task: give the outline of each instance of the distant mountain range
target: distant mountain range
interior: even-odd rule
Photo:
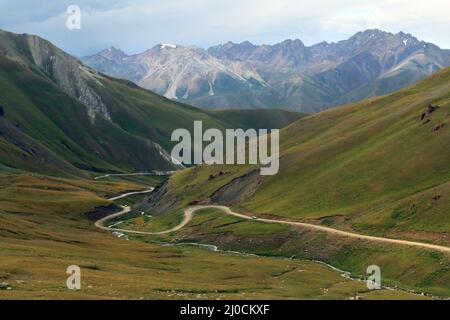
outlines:
[[[344,103],[354,102],[372,96],[385,94],[401,89],[450,65],[450,50],[444,50],[433,44],[421,41],[411,35],[402,32],[394,34],[375,29],[359,32],[347,40],[331,43],[324,42],[308,47],[299,40],[287,40],[275,45],[255,45],[249,42],[237,44],[231,42],[206,49],[191,47],[162,44],[136,55],[129,55],[118,49],[112,47],[92,56],[82,58],[83,62],[103,73],[130,80],[141,86],[171,99],[213,109],[222,108],[280,108],[304,112],[315,112]]]

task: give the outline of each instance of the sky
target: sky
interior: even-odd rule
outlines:
[[[288,39],[300,38],[307,46],[323,41],[333,42],[346,39],[359,31],[376,28],[394,33],[401,31],[412,34],[421,40],[434,43],[442,48],[450,49],[450,0],[268,0],[67,0],[0,0],[0,28],[9,31],[36,34],[49,40],[66,51],[77,56],[89,55],[111,46],[121,49],[130,54],[142,52],[160,43],[169,43],[207,47],[230,41],[236,42],[249,41],[256,44],[272,44]],[[80,28],[71,29],[67,28],[67,20],[75,17],[66,10],[73,4],[80,8]]]

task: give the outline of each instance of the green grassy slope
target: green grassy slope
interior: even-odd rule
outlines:
[[[13,125],[3,117],[0,117],[0,141],[1,167],[1,171],[18,172],[22,169],[28,171],[33,171],[38,167],[40,172],[50,175],[64,176],[84,176],[84,173],[60,157],[37,141],[24,134],[20,129]]]
[[[330,110],[301,119],[281,131],[281,150],[280,171],[278,175],[262,177],[251,173],[256,168],[251,166],[198,166],[175,174],[155,198],[156,206],[149,212],[157,215],[172,212],[173,220],[185,206],[198,201],[210,201],[231,206],[236,210],[253,215],[309,222],[365,234],[433,243],[449,246],[450,241],[450,115],[450,69],[446,69],[413,86],[390,95],[375,98]],[[240,229],[238,223],[224,229],[211,224],[195,224],[175,235],[177,240],[213,243],[234,250],[321,260],[359,275],[365,275],[367,266],[374,264],[381,266],[385,283],[445,296],[449,295],[449,256],[443,253],[386,244],[377,244],[300,228],[288,231],[277,231],[270,235],[259,230],[256,236],[247,222],[246,230],[237,234],[234,227]],[[421,121],[421,116],[430,104],[439,105],[438,109]],[[139,228],[151,228],[142,224]]]
[[[381,235],[389,231],[409,237],[414,231],[428,233],[429,240],[448,241],[439,236],[440,232],[448,233],[450,229],[449,211],[450,149],[448,145],[450,138],[450,69],[446,69],[428,79],[409,88],[390,95],[371,99],[352,105],[341,107],[304,118],[281,131],[281,150],[280,172],[276,176],[263,177],[255,192],[237,204],[240,209],[256,213],[268,213],[299,220],[320,219],[325,223]],[[192,168],[172,178],[172,186],[175,193],[181,193],[189,202],[210,196],[215,190],[252,169],[247,166],[204,167]],[[420,117],[429,104],[438,105],[438,109],[426,118],[428,122],[420,121]],[[228,173],[208,181],[209,175],[220,170]],[[439,125],[445,125],[440,130],[434,130]]]
[[[269,212],[294,218],[318,219],[344,215],[351,219],[357,218],[361,221],[367,213],[391,208],[393,212],[397,206],[396,202],[434,188],[440,188],[442,192],[436,190],[426,199],[431,207],[447,203],[447,210],[414,210],[402,216],[392,213],[394,227],[401,224],[411,228],[416,220],[438,215],[419,231],[449,231],[448,183],[450,179],[450,149],[448,145],[450,138],[450,69],[446,69],[423,82],[389,96],[373,99],[313,116],[298,122],[284,130],[281,140],[283,150],[280,174],[265,179],[255,194],[241,205],[251,211]],[[429,104],[441,107],[426,118],[431,121],[425,123],[419,119]],[[434,132],[435,126],[446,125],[441,129]],[[375,222],[371,232],[378,230]],[[442,197],[436,200],[432,199],[434,195]]]

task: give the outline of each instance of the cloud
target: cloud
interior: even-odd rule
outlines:
[[[81,55],[89,54],[108,46],[114,45],[131,53],[142,51],[162,42],[189,45],[209,46],[231,40],[237,42],[247,40],[257,43],[272,43],[281,41],[287,38],[299,38],[307,44],[312,44],[322,41],[336,41],[344,39],[359,31],[371,28],[377,28],[393,32],[404,31],[445,48],[450,48],[450,3],[446,0],[370,0],[366,1],[354,0],[214,0],[102,0],[40,1],[39,6],[30,5],[30,1],[12,0],[0,0],[0,12],[8,12],[0,17],[0,28],[19,32],[36,33],[52,41],[57,45],[74,54]],[[65,26],[67,17],[66,8],[71,4],[79,5],[82,10],[82,30],[69,31]]]

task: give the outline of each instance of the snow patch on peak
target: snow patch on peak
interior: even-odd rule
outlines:
[[[160,47],[162,49],[169,48],[176,49],[177,47],[177,45],[171,44],[161,44]]]

